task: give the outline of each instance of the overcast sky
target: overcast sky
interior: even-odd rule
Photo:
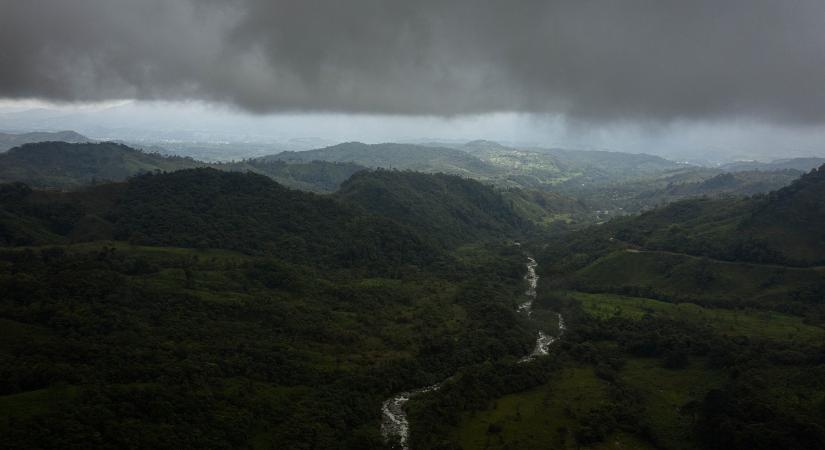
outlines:
[[[0,0],[0,107],[15,108],[33,104],[31,99],[72,104],[67,110],[80,111],[85,103],[139,100],[118,107],[144,111],[165,109],[165,126],[203,115],[204,120],[223,118],[239,127],[265,126],[284,135],[301,133],[332,139],[388,140],[481,138],[671,154],[709,151],[741,156],[821,154],[825,123],[825,5],[822,0],[561,1],[441,0],[288,0]]]

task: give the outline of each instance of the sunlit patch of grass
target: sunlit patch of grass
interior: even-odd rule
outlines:
[[[671,303],[651,299],[600,293],[596,294],[568,291],[566,295],[579,301],[586,312],[600,318],[621,317],[640,320],[645,314],[650,314],[707,325],[723,334],[748,336],[768,339],[812,342],[825,338],[825,330],[816,326],[805,324],[802,318],[770,311],[709,308],[690,303]]]
[[[515,448],[521,449],[578,448],[573,435],[579,426],[577,418],[583,417],[590,411],[604,405],[609,401],[606,383],[596,377],[591,367],[575,367],[562,370],[548,383],[535,389],[504,396],[491,402],[489,409],[466,414],[452,437],[465,449],[492,449]],[[615,434],[597,448],[610,448],[609,443],[619,441],[633,444],[629,448],[648,448],[635,446],[642,443],[631,436]]]
[[[687,368],[676,370],[663,368],[660,360],[652,358],[632,358],[627,360],[620,374],[621,380],[629,385],[641,394],[645,407],[645,419],[655,440],[666,448],[683,449],[696,448],[690,438],[695,417],[687,405],[691,402],[701,402],[707,392],[722,385],[726,377],[720,372],[708,369],[702,360],[693,359]]]
[[[80,390],[77,386],[63,385],[56,385],[45,389],[41,389],[19,393],[10,395],[0,396],[0,428],[6,425],[6,421],[10,419],[22,419],[43,414],[57,409],[64,403],[73,399],[78,395]]]

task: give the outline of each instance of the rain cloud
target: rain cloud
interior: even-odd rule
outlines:
[[[641,0],[616,1],[564,0],[418,0],[414,1],[338,0],[0,0],[0,97],[76,101],[119,99],[201,100],[229,104],[251,112],[312,111],[445,116],[503,111],[558,114],[588,121],[658,121],[744,118],[791,124],[821,124],[825,115],[825,31],[825,3],[820,0],[776,1],[763,0],[693,1]]]

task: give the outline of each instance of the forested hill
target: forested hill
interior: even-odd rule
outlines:
[[[18,134],[6,133],[0,133],[0,153],[15,147],[29,143],[46,142],[53,142],[57,141],[73,143],[83,143],[92,142],[93,140],[74,131],[61,131],[57,132],[34,132]]]
[[[778,255],[778,260],[784,260],[794,264],[825,264],[825,164],[800,178],[789,186],[769,194],[766,199],[758,204],[751,215],[743,224],[742,231],[753,239],[763,243],[772,254]]]
[[[220,172],[212,169],[199,169],[159,175],[145,175],[131,180],[110,216],[115,226],[115,238],[145,245],[152,245],[232,249],[254,254],[267,254],[307,263],[312,261],[345,266],[364,263],[377,265],[406,261],[411,264],[422,263],[435,253],[422,236],[406,226],[375,214],[362,214],[355,209],[332,198],[285,188],[262,175]]]
[[[429,147],[420,145],[389,143],[371,145],[358,142],[348,142],[325,148],[307,151],[295,152],[289,151],[261,158],[263,160],[301,161],[306,162],[317,160],[335,162],[351,162],[371,168],[404,169],[426,172],[440,172],[468,176],[481,179],[493,176],[498,172],[496,168],[471,155],[459,150],[441,147]]]
[[[112,239],[143,245],[230,249],[252,254],[267,254],[305,263],[311,261],[340,266],[364,264],[376,267],[389,263],[425,264],[438,254],[437,244],[456,245],[476,240],[508,238],[529,228],[513,211],[499,193],[481,183],[452,176],[383,171],[359,173],[337,196],[326,196],[288,189],[262,175],[251,173],[226,172],[205,168],[136,176],[124,184],[98,186],[75,192],[34,192],[22,185],[4,185],[0,202],[0,229],[4,244],[24,245]]]
[[[254,172],[263,174],[286,186],[314,192],[332,192],[352,174],[366,168],[352,163],[336,163],[317,161],[294,163],[279,161],[250,160],[224,163],[206,163],[186,157],[170,156],[140,151],[122,144],[109,142],[95,143],[40,142],[23,145],[0,155],[0,182],[22,182],[34,188],[64,189],[74,189],[91,184],[118,181],[123,181],[129,177],[144,173],[159,171],[171,171],[201,167],[210,167],[225,171]]]
[[[121,183],[102,184],[69,192],[33,190],[22,183],[0,185],[0,415],[0,448],[165,448],[388,449],[380,434],[381,403],[393,394],[443,380],[462,367],[492,361],[514,361],[532,349],[536,331],[515,309],[524,287],[524,254],[506,241],[524,230],[490,186],[449,176],[384,172],[360,173],[343,195],[322,195],[288,189],[263,175],[200,168],[138,176]],[[423,222],[396,211],[384,214],[364,191],[370,186],[395,183],[400,185],[392,200],[415,211],[441,203]],[[488,227],[476,231],[465,225],[463,237],[446,231],[462,213]],[[447,187],[461,191],[446,197]]]
[[[513,148],[489,141],[472,141],[459,148],[502,170],[509,170],[510,177],[530,175],[535,176],[544,183],[550,182],[554,184],[570,180],[571,184],[592,183],[605,184],[683,169],[690,169],[695,167],[678,163],[653,155],[608,151],[586,150],[571,150],[555,148]]]
[[[616,220],[589,233],[582,233],[569,240],[571,244],[587,247],[592,256],[594,249],[604,245],[605,249],[620,245],[629,244],[643,250],[669,251],[732,261],[743,261],[804,266],[825,264],[825,165],[804,175],[788,186],[768,194],[745,198],[713,199],[702,198],[680,201],[635,217]]]
[[[490,187],[473,180],[442,174],[427,175],[421,173],[377,170],[372,172],[363,172],[353,175],[339,190],[336,197],[361,206],[371,212],[384,215],[400,222],[409,224],[446,243],[452,244],[498,236],[510,236],[526,228],[527,222],[516,213],[508,200],[499,192]]]
[[[594,150],[570,150],[552,148],[535,150],[554,156],[559,162],[562,167],[577,168],[588,168],[605,172],[612,175],[637,176],[642,174],[657,173],[686,167],[686,165],[677,163],[654,155]]]
[[[170,171],[203,166],[206,164],[187,158],[162,156],[158,154],[148,154],[118,143],[86,143],[43,142],[22,145],[0,155],[0,182],[23,182],[33,187],[48,188],[66,188],[86,185],[94,182],[121,181],[130,176],[145,172],[160,171]]]

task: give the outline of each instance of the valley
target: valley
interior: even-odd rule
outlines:
[[[821,1],[662,1],[88,0],[0,1],[0,450],[825,450],[825,2]]]
[[[397,442],[400,447],[405,450],[409,448],[408,444],[410,429],[409,421],[406,414],[405,407],[409,401],[422,394],[435,393],[446,383],[451,381],[452,377],[440,383],[397,394],[385,401],[382,405],[382,421],[381,428],[384,439],[390,442]],[[548,356],[549,348],[564,331],[565,327],[562,316],[558,313],[557,331],[551,335],[542,329],[538,330],[534,347],[529,353],[518,360],[519,364],[528,363],[539,357]],[[524,294],[526,300],[518,305],[517,311],[530,318],[532,314],[532,304],[535,300],[538,277],[536,273],[537,262],[532,257],[528,257],[526,278],[527,290]]]
[[[380,154],[384,160],[330,156],[336,148],[303,157],[218,164],[144,153],[119,144],[31,144],[8,151],[0,168],[9,183],[0,185],[0,320],[9,334],[0,341],[5,389],[0,394],[0,426],[4,446],[72,447],[88,440],[141,447],[362,448],[662,448],[685,449],[774,446],[814,447],[819,440],[823,361],[825,272],[821,260],[822,169],[809,172],[768,193],[729,190],[719,196],[696,196],[693,181],[666,188],[685,191],[639,213],[599,214],[586,191],[567,191],[559,179],[537,189],[505,182],[515,171],[528,170],[490,143],[477,142],[455,151],[374,148],[347,144],[347,155]],[[635,157],[627,164],[643,167],[618,185],[635,186],[671,173],[672,167],[649,169]],[[442,162],[458,167],[474,155],[488,155],[475,172],[441,173]],[[740,187],[738,175],[715,175],[698,184]],[[550,172],[569,170],[573,155],[557,152]],[[796,172],[743,172],[748,183]],[[676,168],[689,181],[711,174],[690,169]],[[402,154],[413,165],[391,169],[390,159]],[[612,192],[609,183],[587,192]]]

